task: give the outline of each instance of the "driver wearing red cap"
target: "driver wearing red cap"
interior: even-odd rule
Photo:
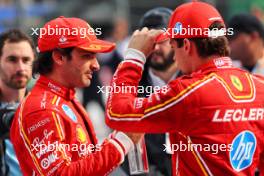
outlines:
[[[38,46],[40,53],[38,58],[35,62],[33,67],[34,73],[40,74],[38,81],[30,93],[21,104],[14,118],[11,129],[11,137],[23,175],[93,175],[105,175],[118,165],[123,162],[124,157],[129,150],[133,143],[140,139],[140,135],[117,132],[113,134],[100,145],[97,142],[93,126],[84,109],[75,98],[75,92],[74,88],[79,87],[89,86],[91,82],[93,72],[99,70],[99,65],[96,58],[96,53],[111,51],[115,46],[114,44],[97,39],[95,34],[89,24],[82,20],[77,18],[71,18],[59,17],[47,23],[41,30],[38,42]]]
[[[147,98],[138,98],[136,91],[131,92],[127,91],[119,93],[111,92],[107,105],[106,122],[112,128],[124,131],[150,133],[170,132],[170,146],[164,146],[164,149],[170,147],[173,152],[172,161],[173,175],[191,176],[196,175],[253,175],[258,168],[263,175],[264,168],[264,78],[233,67],[229,54],[228,42],[225,34],[233,32],[226,30],[222,17],[214,7],[206,3],[200,2],[190,2],[177,7],[171,17],[167,32],[144,29],[135,31],[129,44],[124,60],[119,66],[112,81],[112,85],[116,87],[134,86],[137,88],[147,56],[151,53],[157,36],[166,35],[170,37],[170,43],[175,52],[175,58],[177,59],[178,67],[185,75],[170,82],[167,86],[167,92],[158,91]]]

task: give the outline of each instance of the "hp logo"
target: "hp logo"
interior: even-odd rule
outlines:
[[[182,23],[178,22],[177,22],[174,27],[174,32],[177,34],[181,34],[182,28]]]
[[[249,167],[252,163],[256,147],[257,143],[256,137],[255,136],[253,132],[245,130],[247,131],[243,131],[240,133],[233,139],[232,144],[232,149],[229,154],[230,162],[234,170],[235,170],[238,172],[245,169],[245,168]]]

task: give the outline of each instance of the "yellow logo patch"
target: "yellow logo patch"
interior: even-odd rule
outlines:
[[[241,91],[243,90],[243,86],[240,80],[237,76],[231,75],[231,77],[230,75],[231,81],[234,86],[234,87],[240,91]]]
[[[94,44],[92,44],[87,47],[85,47],[85,49],[96,50],[101,50],[102,48],[102,46],[100,45]]]
[[[85,143],[87,140],[86,135],[82,127],[78,125],[76,129],[76,136],[78,141],[82,143]]]

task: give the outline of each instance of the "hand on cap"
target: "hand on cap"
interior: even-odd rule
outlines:
[[[149,30],[149,29],[145,27],[141,30],[136,30],[133,34],[129,43],[128,48],[132,48],[141,51],[146,57],[150,55],[150,54],[154,48],[154,45],[157,37],[165,31],[161,30],[155,30],[153,29]]]

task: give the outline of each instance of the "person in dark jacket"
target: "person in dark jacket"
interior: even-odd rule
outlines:
[[[164,37],[158,39],[155,46],[154,50],[147,60],[144,70],[142,78],[139,85],[145,87],[145,91],[137,96],[143,97],[147,97],[151,94],[154,87],[161,87],[166,85],[169,81],[174,79],[181,74],[177,67],[177,63],[173,59],[174,54],[169,43],[169,38]],[[164,144],[168,144],[169,140],[168,134],[145,134],[145,140],[146,144],[149,163],[149,175],[161,176],[164,175],[166,176],[171,175],[171,160],[170,151],[164,151]],[[140,28],[146,27],[150,29],[166,29],[172,12],[169,8],[159,7],[150,10],[146,12],[143,16],[140,21]],[[126,161],[123,165],[124,170],[128,171],[128,165]]]
[[[17,29],[11,29],[11,30],[4,32],[0,35],[0,123],[1,155],[1,171],[0,175],[14,175],[18,176],[22,175],[12,144],[9,139],[9,133],[12,121],[15,113],[20,101],[23,99],[26,93],[26,87],[28,83],[32,76],[32,65],[35,55],[35,48],[33,43],[31,39],[25,34],[21,31]]]

